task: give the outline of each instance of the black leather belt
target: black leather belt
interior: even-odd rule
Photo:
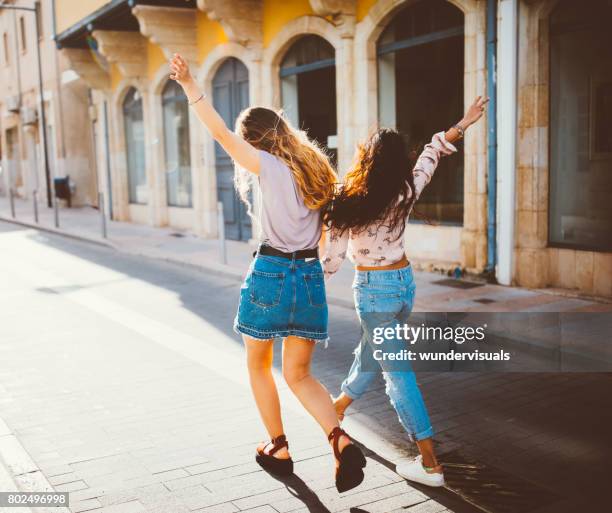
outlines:
[[[269,246],[265,245],[261,245],[256,252],[253,253],[254,258],[258,253],[261,255],[273,256],[285,258],[290,260],[294,259],[297,260],[311,258],[318,258],[318,248],[299,250],[295,252],[291,252],[287,253]]]

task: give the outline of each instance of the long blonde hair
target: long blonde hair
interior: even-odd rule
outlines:
[[[250,107],[241,113],[236,122],[236,133],[255,147],[278,157],[288,166],[294,178],[305,204],[309,209],[318,210],[327,205],[332,199],[337,178],[328,158],[315,142],[309,139],[306,133],[293,127],[290,123],[273,110],[261,107]],[[235,174],[235,186],[242,200],[250,207],[249,193],[252,185],[252,175],[244,170],[238,168]]]

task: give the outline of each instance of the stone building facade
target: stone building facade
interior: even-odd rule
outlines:
[[[327,148],[342,174],[350,165],[356,144],[378,125],[400,128],[415,148],[457,120],[468,102],[494,88],[501,109],[468,131],[460,153],[444,162],[418,206],[433,223],[411,222],[407,230],[408,252],[413,260],[450,268],[457,265],[480,274],[490,265],[491,241],[497,252],[500,282],[531,287],[564,287],[599,296],[612,296],[612,216],[610,205],[612,154],[606,121],[610,106],[611,45],[605,46],[606,33],[599,22],[611,13],[606,0],[587,0],[578,11],[571,0],[148,0],[136,2],[55,0],[59,52],[92,91],[89,122],[95,145],[97,185],[105,194],[113,219],[190,229],[204,237],[217,236],[217,202],[222,202],[228,237],[247,240],[253,236],[253,226],[231,189],[231,164],[185,106],[181,94],[168,79],[167,58],[179,51],[190,61],[197,80],[230,125],[244,106],[258,104],[284,109],[288,118],[303,127]],[[585,59],[571,50],[577,43],[599,59]],[[493,119],[502,138],[492,147]],[[486,31],[493,7],[497,31]],[[497,177],[497,194],[492,194],[490,176]],[[489,60],[491,49],[497,47],[498,60]],[[505,77],[503,83],[494,83],[496,75]]]
[[[52,2],[17,0],[12,1],[4,0],[0,5],[0,160],[2,172],[0,179],[0,194],[6,195],[11,187],[16,197],[31,198],[35,190],[41,203],[47,203],[47,179],[45,170],[37,52],[37,46],[40,51],[43,82],[43,97],[46,120],[47,150],[50,179],[69,175],[74,190],[73,205],[97,204],[97,183],[92,152],[93,147],[88,116],[89,92],[87,85],[70,69],[66,60],[57,52],[54,40]],[[38,4],[39,13],[14,8],[31,8]],[[36,24],[38,24],[40,40],[36,38]]]

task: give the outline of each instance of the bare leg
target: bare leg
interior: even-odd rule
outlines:
[[[353,403],[353,399],[347,395],[343,392],[341,392],[340,395],[333,400],[333,403],[339,420],[342,421],[344,417],[346,409]]]
[[[305,408],[319,424],[327,436],[339,423],[338,418],[329,393],[324,386],[310,374],[310,365],[312,356],[316,343],[312,341],[296,337],[289,337],[284,340],[283,351],[283,375],[291,390]],[[351,442],[347,437],[341,436],[339,442],[340,451]]]
[[[281,415],[279,398],[275,382],[272,374],[273,354],[273,340],[262,341],[243,336],[247,354],[247,364],[252,392],[262,420],[270,438],[275,438],[284,433]],[[279,458],[288,458],[289,454],[286,448],[282,448],[273,455]]]
[[[438,462],[435,454],[433,441],[430,437],[416,442],[416,444],[422,456],[422,461],[424,466],[433,469],[426,471],[430,473],[442,473],[442,467]],[[335,409],[339,419],[342,420],[346,410],[352,403],[354,400],[343,392],[333,401]]]
[[[422,456],[422,460],[423,466],[427,467],[433,469],[426,472],[433,473],[442,473],[442,466],[438,462],[435,454],[433,442],[432,438],[425,438],[427,439],[420,440],[416,442],[418,448]]]

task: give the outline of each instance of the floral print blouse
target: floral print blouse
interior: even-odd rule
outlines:
[[[398,228],[394,231],[390,231],[384,221],[369,226],[357,234],[348,229],[341,235],[333,229],[327,234],[324,253],[321,260],[326,277],[331,276],[339,269],[346,256],[356,265],[372,267],[389,265],[401,260],[405,254],[403,234],[397,232],[403,228]],[[425,146],[417,161],[413,171],[416,196],[417,200],[423,189],[430,181],[441,157],[450,155],[458,150],[445,139],[444,131],[434,135],[430,143]]]

